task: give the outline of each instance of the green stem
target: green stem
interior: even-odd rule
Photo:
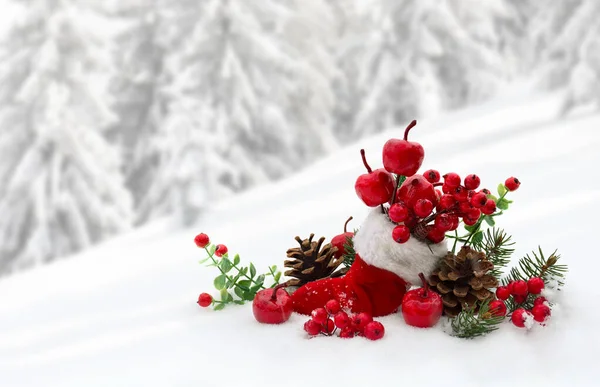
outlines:
[[[482,223],[483,223],[485,216],[481,216],[475,225],[474,224],[475,227],[472,232],[471,231],[469,235],[465,242],[464,246],[468,246],[468,244],[471,240],[474,235],[479,231]],[[497,201],[498,202],[504,198],[509,191],[505,191],[500,197]],[[494,216],[493,213],[492,216]]]
[[[218,263],[215,259],[213,253],[212,255],[206,246],[205,248],[204,248],[212,262],[226,278],[228,280],[234,285],[243,291],[247,291],[249,289],[245,289],[239,285],[238,284],[233,278],[225,273],[220,267]],[[232,267],[236,268],[239,274],[245,275],[247,277],[246,278],[250,279],[252,283],[256,284],[256,282],[246,275],[242,273],[236,265],[233,265],[233,261],[232,263]],[[262,285],[261,286],[262,289],[265,289]]]
[[[459,237],[458,236],[458,232],[455,228],[454,233],[455,231],[455,238],[454,243],[452,248],[452,252],[454,255],[456,247]]]

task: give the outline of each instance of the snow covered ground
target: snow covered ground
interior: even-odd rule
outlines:
[[[193,244],[194,234],[206,231],[214,242],[227,244],[231,252],[239,252],[244,262],[252,261],[260,267],[282,263],[287,249],[295,244],[294,236],[321,235],[331,237],[342,231],[343,220],[353,214],[356,228],[367,211],[353,192],[354,179],[363,171],[358,149],[364,146],[372,166],[381,165],[380,148],[389,137],[402,135],[399,128],[348,147],[280,183],[264,186],[217,205],[197,227],[173,233],[164,221],[97,247],[81,255],[0,280],[0,386],[202,386],[367,386],[371,385],[550,386],[598,386],[596,370],[600,348],[597,268],[593,266],[599,257],[591,242],[597,237],[600,185],[596,168],[600,163],[600,115],[582,115],[558,121],[554,116],[558,101],[555,96],[534,96],[514,92],[485,105],[423,121],[410,134],[425,146],[426,156],[423,170],[434,167],[442,172],[477,173],[490,189],[512,174],[524,183],[513,196],[515,203],[499,222],[518,242],[514,260],[540,245],[549,253],[556,247],[571,270],[550,325],[527,332],[507,324],[490,336],[470,341],[450,337],[439,328],[420,330],[407,326],[398,314],[379,319],[386,326],[386,337],[376,343],[360,338],[349,340],[321,337],[308,340],[301,327],[306,317],[295,315],[283,326],[264,326],[255,322],[249,305],[229,307],[219,312],[199,308],[195,301],[201,291],[213,292],[214,269],[197,265],[204,256]]]

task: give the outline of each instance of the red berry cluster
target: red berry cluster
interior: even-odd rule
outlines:
[[[506,305],[503,303],[511,297],[515,304],[523,304],[527,299],[529,295],[537,296],[533,302],[533,306],[530,311],[522,307],[516,309],[511,316],[511,320],[516,327],[530,327],[532,319],[542,324],[551,314],[551,310],[549,304],[545,298],[539,295],[545,287],[544,282],[542,278],[534,277],[527,281],[521,280],[512,281],[505,286],[501,286],[496,289],[496,296],[498,299],[490,303],[490,311],[493,315],[500,316],[506,315]]]
[[[433,243],[440,243],[445,237],[445,233],[457,229],[461,220],[468,226],[473,226],[479,221],[482,215],[490,215],[496,213],[496,203],[488,189],[478,189],[481,181],[477,175],[471,174],[462,179],[458,174],[451,172],[441,176],[438,171],[431,169],[426,171],[421,175],[416,173],[424,160],[424,151],[422,145],[407,140],[409,130],[417,124],[414,120],[405,130],[404,139],[389,139],[383,147],[383,168],[372,170],[366,161],[365,151],[361,150],[363,161],[368,173],[359,176],[355,184],[355,189],[358,196],[369,207],[380,206],[385,213],[384,203],[390,205],[387,213],[390,220],[397,225],[392,231],[392,238],[399,243],[406,243],[413,234],[422,239],[426,238]],[[515,191],[521,185],[518,179],[511,177],[504,182],[508,191]],[[434,187],[441,187],[440,191]]]
[[[377,340],[383,338],[385,331],[384,326],[379,322],[373,320],[372,316],[367,313],[360,313],[349,316],[345,311],[341,310],[340,303],[336,300],[332,299],[326,303],[324,308],[318,308],[312,311],[310,319],[304,323],[304,330],[311,336],[315,336],[320,334],[326,336],[334,336],[340,329],[339,338],[352,338],[356,336],[363,336],[370,340]]]

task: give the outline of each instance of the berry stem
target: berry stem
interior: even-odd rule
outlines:
[[[366,159],[365,151],[366,150],[362,149],[360,151],[363,163],[366,168],[369,174],[370,172],[371,174],[372,170],[368,163]]]
[[[394,192],[392,198],[391,205],[395,203],[397,191],[401,184],[405,181],[406,177],[402,175],[396,175],[396,184],[394,190]]]
[[[226,274],[221,268],[218,263],[215,259],[213,253],[212,255],[208,248],[209,244],[204,248],[213,263],[223,275],[237,287],[241,289],[242,291],[246,291],[249,289],[246,289],[238,285],[237,281],[234,281],[234,279]],[[241,271],[238,266],[233,264],[233,261],[231,261],[232,267],[235,268],[239,275],[241,275],[245,277],[249,280],[254,284],[256,285],[257,284],[255,280],[254,280],[246,274]],[[260,289],[264,289],[266,288],[262,285],[261,285]]]
[[[434,183],[432,184],[434,187],[443,186],[444,183],[440,182],[436,182],[438,183]]]
[[[280,284],[279,284],[273,288],[273,292],[271,297],[270,300],[271,302],[275,302],[276,300],[276,296],[277,292],[279,289],[287,287],[288,286],[284,283]]]
[[[348,224],[353,218],[351,215],[346,221],[344,225],[344,233],[348,232],[347,231],[347,226]]]
[[[429,287],[429,286],[423,273],[419,273],[419,278],[421,279],[424,291],[423,296],[424,298],[428,297]]]
[[[411,129],[415,126],[416,126],[417,122],[418,121],[414,120],[406,127],[404,134],[404,138],[403,138],[406,142],[408,139],[408,134]]]

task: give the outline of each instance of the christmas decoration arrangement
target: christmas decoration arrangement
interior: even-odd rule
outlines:
[[[366,171],[355,182],[355,193],[370,210],[358,229],[347,231],[349,218],[344,225],[343,232],[327,242],[324,236],[315,241],[312,233],[306,240],[296,236],[297,246],[288,249],[284,263],[286,282],[280,283],[282,274],[275,264],[259,275],[254,264],[242,265],[239,254],[230,259],[226,245],[213,245],[203,232],[195,237],[195,244],[206,251],[207,257],[200,262],[218,269],[213,285],[220,293],[219,301],[206,292],[199,295],[198,305],[219,310],[230,304],[243,304],[251,301],[255,318],[259,323],[278,324],[286,322],[293,312],[311,317],[303,326],[308,336],[364,337],[372,341],[382,338],[385,332],[384,326],[373,318],[396,314],[408,325],[419,328],[434,327],[443,319],[449,322],[450,334],[459,338],[473,338],[491,333],[508,321],[518,328],[530,329],[536,324],[543,326],[551,322],[553,296],[563,287],[567,266],[559,263],[560,257],[556,251],[546,256],[540,247],[520,260],[508,271],[515,244],[504,230],[496,226],[496,220],[508,210],[513,201],[509,198],[522,184],[513,176],[497,186],[496,193],[481,187],[481,178],[474,173],[462,177],[454,172],[441,173],[433,169],[418,173],[425,157],[425,149],[418,143],[407,139],[416,122],[412,121],[405,130],[403,138],[387,140],[382,151],[383,168],[372,170],[364,150],[359,151]]]

